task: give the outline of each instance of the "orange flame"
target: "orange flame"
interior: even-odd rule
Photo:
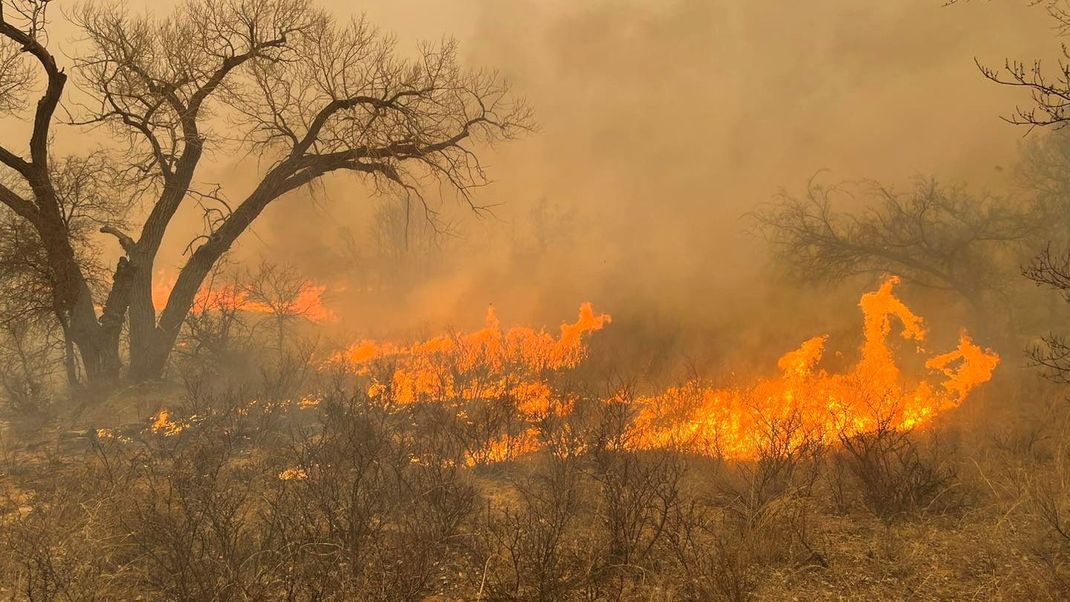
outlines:
[[[281,301],[274,306],[270,304],[251,298],[249,292],[233,285],[225,285],[211,289],[202,288],[197,292],[190,312],[195,315],[203,312],[224,309],[233,309],[244,312],[269,315],[274,314],[301,316],[315,322],[334,321],[338,316],[325,305],[323,297],[327,290],[326,286],[307,282],[300,289],[295,298]],[[165,306],[177,279],[159,273],[155,278],[152,293],[153,305],[158,311]]]
[[[864,342],[859,363],[846,374],[830,374],[817,368],[827,337],[814,337],[804,342],[799,349],[785,354],[778,363],[782,376],[763,380],[748,388],[714,389],[692,382],[640,401],[641,409],[633,423],[629,443],[636,448],[679,447],[702,453],[715,453],[728,458],[747,459],[756,457],[771,429],[791,423],[794,437],[832,442],[841,434],[851,434],[873,429],[882,421],[903,430],[925,425],[938,415],[959,406],[975,387],[989,380],[1000,359],[996,353],[978,347],[964,332],[955,351],[928,359],[926,368],[942,373],[947,379],[936,388],[924,379],[914,385],[902,384],[899,370],[887,341],[895,318],[902,326],[901,337],[922,343],[927,333],[920,318],[912,313],[892,292],[899,278],[888,278],[877,291],[865,294],[860,303],[864,316]]]
[[[566,405],[557,400],[543,378],[547,373],[575,367],[583,360],[587,353],[584,335],[601,329],[612,320],[610,315],[595,313],[589,302],[581,306],[577,322],[562,324],[559,337],[527,327],[514,327],[504,332],[493,306],[488,309],[485,327],[472,333],[439,336],[407,346],[371,341],[358,342],[333,360],[357,374],[369,374],[373,362],[387,361],[393,364],[392,374],[383,382],[374,377],[367,391],[370,397],[379,397],[387,393],[394,402],[402,404],[459,399],[475,399],[508,397],[514,400],[522,413],[534,415],[551,411],[564,412]]]
[[[923,321],[893,294],[899,278],[888,277],[876,291],[861,296],[864,340],[856,366],[840,375],[818,368],[828,337],[815,335],[779,359],[780,376],[759,380],[749,387],[711,388],[694,381],[634,401],[636,412],[627,429],[623,446],[633,449],[672,448],[735,459],[755,459],[773,431],[789,428],[792,442],[808,439],[826,443],[885,424],[901,430],[923,427],[939,415],[961,405],[973,389],[989,380],[1000,360],[995,352],[977,346],[964,331],[954,351],[928,358],[924,368],[944,379],[934,384],[923,378],[906,382],[888,341],[897,323],[902,338],[914,342],[918,354],[927,334]],[[459,400],[508,399],[527,421],[517,434],[490,436],[482,448],[468,452],[469,464],[505,461],[542,448],[538,422],[549,415],[565,416],[572,410],[575,399],[555,393],[547,376],[576,367],[587,355],[586,336],[603,329],[612,320],[608,314],[596,314],[589,303],[583,304],[575,322],[562,325],[558,336],[520,326],[503,331],[493,307],[488,310],[485,327],[475,332],[437,336],[408,346],[364,340],[332,358],[334,363],[368,379],[367,396],[400,404],[425,403],[453,403]],[[601,403],[626,403],[619,395]]]

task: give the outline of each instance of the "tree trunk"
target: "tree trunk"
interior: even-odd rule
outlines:
[[[78,363],[75,346],[70,333],[70,327],[66,320],[66,316],[58,315],[57,317],[60,324],[63,336],[64,348],[64,366],[69,388],[73,391],[78,389],[82,386],[78,371]]]
[[[158,324],[153,324],[151,328],[135,328],[133,317],[137,294],[131,301],[131,328],[130,349],[131,361],[129,374],[131,381],[142,382],[162,378],[171,352],[177,341],[178,336],[192,305],[197,292],[218,256],[210,256],[199,249],[183,269],[169,296],[167,305],[161,313]],[[140,302],[143,306],[146,302],[151,309],[151,279],[145,286],[150,287],[139,294],[144,297]]]
[[[291,189],[283,186],[284,170],[277,167],[234,211],[206,242],[194,251],[182,269],[154,328],[139,329],[135,337],[134,306],[139,303],[142,310],[148,303],[148,311],[152,311],[151,298],[151,272],[145,280],[135,280],[134,293],[131,298],[131,363],[130,378],[137,382],[161,378],[182,326],[192,306],[196,295],[211,269],[236,240],[272,201]]]
[[[136,347],[131,346],[131,362],[129,374],[130,379],[135,382],[144,382],[159,379],[163,377],[170,353],[174,345],[175,339],[169,339],[159,336],[144,340],[142,344]]]
[[[44,248],[53,280],[53,305],[62,318],[68,339],[78,349],[89,383],[94,386],[110,386],[117,381],[120,368],[118,335],[113,336],[98,320],[91,292],[69,238],[69,233],[59,211],[54,192],[50,185],[42,185],[35,192],[36,196],[48,210],[43,212],[35,226]]]
[[[160,359],[160,354],[156,321],[156,313],[152,297],[152,269],[153,257],[145,253],[137,253],[131,258],[134,266],[130,281],[130,286],[128,310],[130,355],[130,378],[137,382],[156,379],[162,376],[163,368],[166,361],[166,354]]]
[[[94,388],[105,388],[115,385],[119,379],[121,364],[119,353],[118,339],[107,337],[95,319],[88,323],[86,317],[74,313],[71,320],[71,342],[77,347],[85,372],[87,383]]]

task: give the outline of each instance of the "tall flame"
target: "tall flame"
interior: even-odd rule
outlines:
[[[739,459],[754,458],[767,440],[770,429],[790,424],[795,436],[830,442],[842,434],[862,433],[883,423],[902,430],[923,426],[940,414],[959,406],[976,386],[988,381],[999,361],[998,354],[975,345],[966,333],[961,333],[957,350],[930,358],[925,366],[947,378],[936,387],[924,379],[914,384],[904,384],[888,341],[895,320],[902,326],[901,337],[921,343],[927,334],[922,319],[911,312],[892,292],[899,278],[888,278],[877,291],[865,294],[859,303],[864,315],[864,341],[859,362],[851,371],[836,375],[816,368],[828,337],[813,337],[779,359],[780,377],[761,380],[749,387],[718,389],[691,382],[640,401],[641,408],[632,425],[630,444],[638,449],[672,446]]]
[[[900,278],[888,277],[877,290],[861,296],[864,341],[856,365],[842,373],[831,373],[819,367],[829,336],[814,336],[778,359],[779,376],[760,379],[747,387],[713,388],[694,380],[630,402],[618,393],[598,403],[633,405],[622,446],[631,449],[675,448],[733,459],[756,459],[773,433],[786,434],[790,442],[808,440],[834,444],[838,438],[884,426],[905,430],[926,426],[941,414],[960,406],[974,389],[990,379],[1001,358],[991,350],[979,347],[962,331],[956,350],[926,358],[927,377],[904,378],[889,342],[894,329],[924,357],[925,325],[893,292]],[[370,398],[395,404],[440,403],[457,413],[459,419],[467,420],[465,401],[500,400],[511,403],[524,422],[501,432],[486,432],[482,446],[467,452],[472,464],[504,461],[542,448],[540,421],[550,416],[568,416],[577,399],[554,391],[550,376],[577,367],[588,354],[587,339],[612,321],[609,315],[596,313],[590,303],[584,303],[575,322],[562,324],[557,334],[525,327],[503,329],[494,308],[488,309],[484,328],[471,332],[442,335],[409,344],[363,340],[334,356],[329,363],[359,376]]]

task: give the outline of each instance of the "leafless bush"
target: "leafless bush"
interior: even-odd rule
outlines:
[[[41,415],[48,414],[53,402],[53,373],[60,363],[56,351],[56,341],[52,340],[49,332],[42,332],[29,323],[7,321],[0,328],[0,388],[10,408],[20,415]]]
[[[257,494],[265,477],[254,463],[238,461],[243,451],[244,430],[234,415],[216,417],[173,436],[154,435],[139,446],[111,446],[111,455],[105,457],[112,486],[122,491],[115,508],[119,532],[128,534],[125,550],[139,577],[150,590],[174,600],[264,598],[271,580],[258,561],[269,556],[280,525],[257,521]]]
[[[1068,591],[1070,587],[1070,483],[1066,480],[1065,467],[1058,468],[1054,479],[1039,477],[1032,480],[1029,492],[1029,512],[1041,528],[1041,532],[1033,546],[1033,553],[1039,564],[1044,569],[1042,573],[1050,583],[1053,591]]]
[[[204,359],[206,364],[227,364],[228,357],[243,346],[249,339],[249,325],[243,313],[244,295],[241,275],[233,273],[224,259],[212,269],[194,301],[193,305],[183,324],[176,347],[176,357],[187,361]]]
[[[285,525],[279,546],[290,569],[290,590],[322,597],[353,597],[372,600],[419,600],[431,593],[440,562],[474,504],[474,492],[458,466],[456,449],[434,437],[412,439],[404,435],[408,414],[391,415],[377,411],[361,399],[325,402],[325,418],[320,435],[300,439],[294,449],[292,473],[282,473],[270,500],[270,522]]]
[[[646,452],[597,450],[593,455],[593,472],[600,496],[596,520],[607,547],[599,566],[599,578],[607,588],[615,589],[617,599],[627,588],[632,576],[647,570],[655,571],[659,568],[655,560],[666,541],[668,532],[677,526],[673,523],[681,517],[681,505],[685,504],[683,485],[685,467],[681,455],[671,450]]]
[[[106,488],[99,488],[92,472],[83,468],[70,472],[68,467],[51,461],[36,467],[39,475],[31,495],[13,495],[9,492],[0,503],[0,592],[14,600],[44,601],[116,598],[123,594],[125,575],[115,570],[117,541],[108,536],[114,532],[113,500]]]
[[[842,449],[833,459],[841,464],[860,492],[862,500],[867,509],[887,524],[924,510],[949,510],[963,501],[954,490],[958,485],[956,469],[950,462],[935,435],[927,449],[920,446],[912,432],[895,429],[890,420],[881,419],[873,430],[853,434],[841,433],[839,437]]]
[[[1015,484],[1019,489],[1019,502],[1024,510],[1023,515],[1026,524],[1034,535],[1029,546],[1040,580],[1046,583],[1051,592],[1070,592],[1070,444],[1066,442],[1067,423],[1053,416],[1051,422],[1055,435],[1048,440],[1035,444],[1044,451],[1030,450],[1031,461],[1023,467],[1013,469]]]
[[[546,601],[567,599],[589,583],[597,550],[592,550],[591,542],[578,528],[582,523],[583,495],[582,476],[574,458],[559,459],[552,456],[540,472],[514,484],[515,498],[497,503],[488,503],[483,513],[475,547],[477,557],[484,566],[478,589],[477,599]]]
[[[297,397],[306,390],[316,375],[318,345],[313,341],[300,341],[293,343],[293,347],[281,351],[275,361],[268,361],[261,365],[259,383],[264,398],[272,400],[283,400]]]
[[[460,419],[456,424],[458,435],[476,465],[484,466],[496,462],[512,460],[520,453],[513,443],[526,433],[530,425],[517,409],[515,401],[507,396],[495,396],[457,402]],[[504,442],[502,447],[496,449],[490,444],[496,441]]]
[[[720,487],[720,496],[737,517],[750,526],[766,512],[774,501],[787,497],[809,496],[817,479],[824,446],[817,436],[804,430],[802,423],[802,417],[796,413],[784,419],[771,419],[766,421],[756,459],[751,462],[741,462],[736,465],[737,478],[735,483],[725,480]]]
[[[678,508],[674,528],[669,534],[669,549],[677,571],[680,576],[678,588],[683,599],[694,601],[716,600],[730,602],[741,602],[752,597],[757,585],[760,567],[754,548],[755,540],[737,528],[725,526],[713,507],[691,500]]]
[[[785,563],[826,565],[825,556],[814,542],[810,527],[813,489],[821,470],[825,446],[818,435],[806,430],[799,415],[794,414],[783,418],[766,420],[755,460],[735,463],[716,485],[715,500],[722,511],[721,529],[711,538],[720,546],[733,545],[747,550],[752,563]],[[743,562],[737,554],[728,556],[722,555],[720,562]],[[728,571],[722,577],[736,574]]]

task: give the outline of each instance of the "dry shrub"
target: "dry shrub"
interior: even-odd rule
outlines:
[[[739,602],[751,598],[756,590],[762,569],[752,534],[738,529],[738,525],[727,524],[723,514],[713,506],[698,499],[692,498],[677,507],[671,530],[667,532],[667,556],[673,563],[674,578],[672,582],[674,598],[695,601],[714,601]]]
[[[732,472],[721,478],[717,486],[715,499],[723,511],[725,528],[734,532],[729,538],[746,542],[757,562],[825,565],[825,560],[812,541],[809,518],[812,512],[814,486],[820,475],[826,447],[817,435],[803,428],[801,416],[794,414],[785,418],[767,420],[755,461],[736,463]]]
[[[1065,438],[1070,432],[1070,424],[1065,417],[1053,427],[1055,435],[1024,450],[1030,460],[1019,474],[1018,485],[1024,493],[1021,497],[1026,524],[1031,528],[1033,535],[1028,544],[1040,582],[1049,590],[1044,593],[1057,598],[1070,590],[1070,442]]]
[[[54,390],[55,378],[59,364],[56,355],[56,343],[53,339],[54,334],[23,322],[16,321],[0,324],[0,394],[15,413],[24,416],[45,417],[49,415],[56,397]]]
[[[436,572],[445,568],[439,562],[457,537],[460,525],[472,510],[475,493],[461,469],[456,447],[435,437],[413,438],[406,433],[407,414],[384,414],[360,399],[326,403],[322,434],[298,440],[293,458],[296,476],[278,481],[270,499],[270,522],[285,525],[279,545],[287,566],[290,591],[313,593],[321,597],[375,600],[419,600],[432,593]]]
[[[260,520],[261,497],[267,477],[253,455],[251,432],[236,413],[206,417],[202,422],[176,430],[173,434],[147,433],[136,442],[113,436],[97,440],[95,461],[89,466],[99,491],[107,492],[111,521],[105,534],[112,537],[115,564],[110,570],[125,572],[130,587],[167,599],[186,600],[212,599],[227,600],[265,598],[272,590],[275,576],[260,563],[271,559],[281,526]]]
[[[923,511],[941,512],[961,508],[965,502],[950,451],[943,446],[938,433],[932,430],[928,445],[919,444],[915,433],[896,429],[889,420],[881,419],[873,430],[853,434],[841,433],[839,437],[841,448],[832,460],[840,465],[837,474],[848,479],[859,493],[863,504],[870,512],[887,524],[909,517]],[[842,491],[845,486],[841,483],[835,487]]]
[[[766,567],[779,564],[826,566],[825,555],[816,548],[811,531],[812,493],[821,468],[823,446],[820,441],[802,428],[797,416],[780,420],[769,420],[758,456],[754,461],[726,463],[716,460],[702,461],[697,471],[717,473],[711,496],[685,496],[672,510],[674,518],[666,535],[666,556],[674,560],[678,596],[683,599],[741,601],[753,598]]]
[[[66,478],[60,474],[64,467],[50,463],[44,469],[55,476],[39,482],[32,495],[7,497],[0,506],[0,594],[14,600],[45,601],[70,600],[105,600],[120,598],[122,575],[114,575],[114,542],[108,539],[111,501],[106,495],[92,491],[86,478]]]
[[[290,448],[279,445],[277,436],[261,436],[259,418],[244,409],[209,415],[172,434],[145,432],[136,442],[117,434],[94,440],[96,454],[74,467],[57,467],[53,489],[35,485],[42,492],[28,503],[32,510],[5,509],[0,536],[5,544],[0,559],[0,581],[18,587],[17,599],[129,599],[138,594],[150,599],[199,600],[421,600],[432,593],[445,591],[444,578],[451,562],[464,566],[459,538],[476,500],[457,446],[433,429],[410,430],[412,415],[383,413],[360,399],[325,402],[322,429],[295,432]]]
[[[723,480],[719,488],[720,497],[733,513],[749,527],[763,515],[775,501],[788,497],[797,498],[810,496],[819,473],[824,447],[818,436],[803,429],[801,416],[796,413],[786,418],[768,420],[758,447],[756,461],[736,463],[736,480]]]
[[[594,453],[594,477],[598,485],[601,500],[598,513],[598,519],[606,535],[608,546],[608,561],[619,566],[637,566],[645,564],[661,541],[682,500],[683,461],[674,451],[656,451],[644,453],[604,451]]]
[[[531,475],[512,484],[512,495],[505,491],[497,502],[489,502],[480,519],[475,546],[476,555],[483,568],[479,581],[476,599],[550,601],[566,599],[589,583],[593,570],[593,562],[596,552],[580,528],[583,519],[580,514],[584,505],[582,476],[575,458],[562,458],[551,456]]]
[[[1032,520],[1040,529],[1031,548],[1041,576],[1052,592],[1070,592],[1070,485],[1064,472],[1053,478],[1038,477],[1032,483],[1029,492],[1029,504],[1028,511]]]

